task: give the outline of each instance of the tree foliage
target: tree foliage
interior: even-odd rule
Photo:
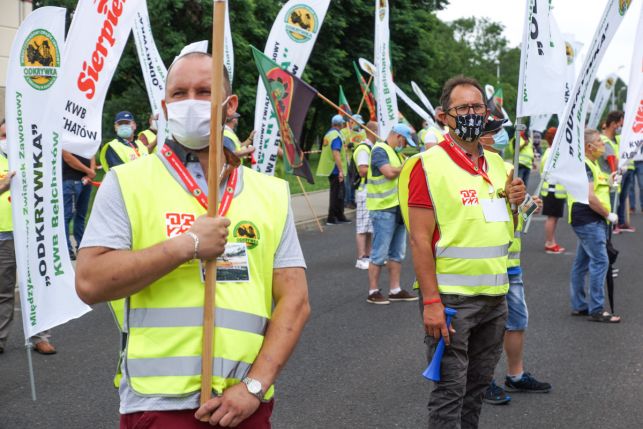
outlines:
[[[496,60],[500,61],[500,81],[504,91],[506,109],[512,115],[514,110],[520,54],[518,49],[509,47],[501,24],[473,17],[446,23],[439,20],[434,12],[448,5],[448,0],[390,0],[391,12],[390,23],[394,74],[397,84],[414,99],[409,81],[417,82],[433,103],[437,104],[443,83],[453,75],[464,74],[477,78],[481,82],[496,85]],[[343,86],[353,109],[357,109],[361,96],[351,62],[361,57],[373,60],[374,16],[375,2],[371,0],[332,1],[303,77],[327,97],[336,100],[339,84]],[[248,45],[263,49],[274,20],[284,1],[266,0],[234,0],[229,3],[235,58],[234,88],[240,99],[240,134],[243,139],[253,127],[255,98],[258,74]],[[212,0],[147,0],[155,42],[167,66],[186,43],[211,38]],[[133,39],[130,37],[108,92],[103,114],[105,139],[113,134],[112,126],[114,114],[122,109],[134,112],[141,129],[150,110]],[[310,147],[315,139],[325,131],[334,111],[317,100],[309,113],[302,146]],[[55,5],[73,11],[77,0],[34,0],[34,6]],[[410,121],[419,125],[420,118],[399,101],[400,108]]]

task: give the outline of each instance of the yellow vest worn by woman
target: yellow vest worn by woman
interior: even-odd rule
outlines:
[[[494,187],[494,193],[490,195],[490,187],[480,175],[472,175],[458,166],[441,146],[435,146],[428,150],[410,158],[405,164],[399,179],[399,195],[402,214],[408,229],[408,188],[411,171],[417,162],[421,162],[426,176],[436,221],[440,236],[435,248],[436,274],[440,293],[470,296],[483,295],[495,296],[506,294],[509,288],[507,271],[508,263],[508,249],[514,238],[513,224],[510,210],[507,204],[509,220],[505,222],[486,222],[480,201],[498,197],[498,192],[506,186],[506,172],[503,160],[499,155],[485,151],[484,153],[488,167],[487,173]]]
[[[234,197],[226,217],[231,221],[228,243],[245,243],[249,262],[250,282],[217,282],[216,297],[212,390],[219,395],[227,388],[240,382],[247,374],[263,343],[265,330],[273,312],[272,283],[274,256],[280,243],[288,213],[289,191],[286,181],[261,174],[244,167],[242,173],[242,191]],[[124,328],[128,333],[123,364],[129,386],[140,395],[165,396],[187,396],[200,390],[202,319],[204,295],[198,261],[189,261],[125,300]],[[135,163],[115,167],[132,230],[132,250],[143,249],[185,232],[198,216],[205,214],[205,209],[171,175],[158,156],[149,156]],[[272,397],[274,391],[271,386],[264,399]]]

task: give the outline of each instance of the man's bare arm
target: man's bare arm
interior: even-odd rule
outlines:
[[[391,180],[396,178],[400,175],[402,168],[400,167],[394,167],[389,164],[385,164],[385,165],[379,167],[380,172],[388,179]]]
[[[273,384],[294,350],[310,314],[310,308],[308,300],[308,288],[304,268],[283,268],[273,270],[273,294],[275,306],[271,320],[268,327],[262,347],[248,375],[250,377],[260,380],[263,386],[267,387]]]
[[[140,250],[118,250],[102,247],[89,247],[80,249],[77,260],[76,273],[76,290],[80,298],[88,304],[92,304],[121,298],[134,294],[194,257],[195,242],[190,235],[184,234]],[[215,258],[223,253],[228,231],[229,220],[224,218],[211,218],[201,215],[189,230],[199,238],[199,257],[206,260]]]
[[[86,166],[71,153],[67,151],[63,150],[62,153],[63,160],[72,168],[83,173],[91,178],[95,177],[95,171],[89,167]]]

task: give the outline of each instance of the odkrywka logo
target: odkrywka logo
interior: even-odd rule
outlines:
[[[286,22],[285,28],[288,35],[292,40],[298,43],[304,43],[312,39],[319,29],[319,20],[314,10],[306,5],[300,4],[292,7],[286,14],[285,22]]]
[[[51,33],[42,29],[37,29],[30,33],[27,37],[23,45],[20,58],[20,63],[23,71],[23,75],[27,83],[36,90],[46,90],[50,88],[57,78],[60,65],[60,54],[57,42]]]
[[[478,205],[479,203],[476,190],[461,190],[460,193],[462,198],[462,204],[465,206],[469,206]]]

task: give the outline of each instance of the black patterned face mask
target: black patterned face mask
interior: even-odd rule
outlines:
[[[461,115],[455,116],[456,126],[454,130],[455,134],[461,139],[467,142],[471,142],[478,139],[481,135],[484,124],[484,116],[482,115],[472,113],[472,114]]]

